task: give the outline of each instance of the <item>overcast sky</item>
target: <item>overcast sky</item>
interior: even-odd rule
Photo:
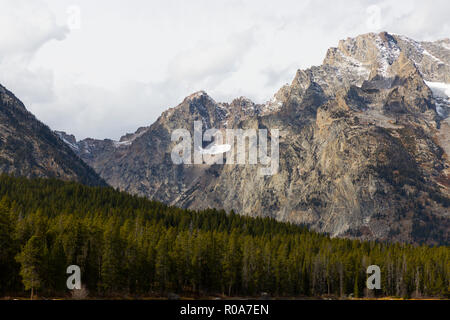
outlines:
[[[180,103],[184,97],[196,91],[205,90],[217,101],[230,102],[234,97],[245,96],[259,103],[267,102],[282,85],[291,81],[297,69],[321,64],[328,47],[336,46],[339,39],[368,32],[388,31],[405,35],[420,40],[434,40],[450,37],[450,0],[389,0],[293,1],[195,0],[183,1],[165,0],[0,0],[0,83],[15,93],[37,117],[52,128],[75,134],[78,139],[87,137],[117,139],[127,132],[133,132],[140,126],[151,125],[163,111]]]

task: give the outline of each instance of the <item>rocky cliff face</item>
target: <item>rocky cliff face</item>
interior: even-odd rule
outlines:
[[[252,216],[270,216],[283,221],[306,224],[317,230],[337,236],[412,242],[449,243],[450,219],[450,143],[449,103],[450,71],[450,41],[418,42],[402,36],[381,33],[363,35],[341,41],[337,47],[329,49],[322,65],[298,71],[292,83],[281,88],[267,104],[257,105],[245,98],[239,98],[230,103],[217,103],[204,92],[194,93],[176,107],[164,112],[154,124],[124,137],[118,142],[109,140],[101,141],[89,139],[78,142],[68,139],[74,150],[112,186],[174,205],[195,209],[210,207],[221,208]],[[173,165],[170,154],[172,149],[171,134],[175,129],[184,128],[192,131],[195,120],[202,121],[204,128],[244,128],[276,128],[281,130],[279,173],[272,176],[258,175],[258,165]]]
[[[93,169],[86,164],[62,141],[46,126],[37,120],[13,94],[0,85],[0,172],[14,175],[32,177],[52,177],[61,179],[78,181],[90,185],[106,185],[103,179],[98,176]]]

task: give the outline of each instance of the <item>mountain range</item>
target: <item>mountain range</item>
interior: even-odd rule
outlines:
[[[14,158],[9,157],[8,128],[12,132],[23,128],[3,126],[15,116],[2,117],[2,158],[11,162],[0,167],[1,171],[31,176],[56,176],[96,184],[102,179],[115,188],[176,206],[193,209],[218,208],[253,217],[272,217],[278,220],[307,225],[312,229],[338,237],[434,244],[449,244],[450,225],[450,39],[431,42],[419,42],[404,36],[383,32],[366,34],[340,41],[337,47],[329,49],[322,64],[305,70],[298,70],[292,82],[284,86],[266,104],[257,104],[242,96],[229,103],[217,102],[204,91],[189,95],[177,106],[166,111],[150,126],[140,128],[134,133],[124,135],[119,141],[88,139],[77,141],[74,136],[63,132],[52,133],[30,115],[10,93],[2,89],[2,110],[15,103],[15,113],[26,114],[34,131],[25,132],[20,141],[48,136],[49,144],[57,148],[39,152],[34,145],[26,145],[23,150],[35,150]],[[170,134],[181,127],[193,133],[194,121],[201,121],[204,129],[279,129],[281,133],[279,147],[280,160],[278,173],[271,176],[258,175],[258,165],[175,165],[170,158],[175,143]],[[21,161],[31,154],[34,158]],[[84,160],[96,173],[83,164]]]

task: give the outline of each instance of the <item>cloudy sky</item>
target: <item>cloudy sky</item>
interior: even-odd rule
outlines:
[[[450,37],[450,2],[446,0],[343,0],[337,1],[309,0],[263,0],[185,0],[0,0],[0,83],[15,93],[37,117],[52,128],[75,134],[78,139],[88,137],[117,139],[126,132],[134,132],[138,127],[151,124],[165,109],[177,105],[186,96],[198,90],[205,90],[217,101],[230,101],[237,96],[245,96],[259,103],[267,101],[282,85],[291,81],[297,69],[321,64],[328,47],[337,45],[337,40],[367,32],[386,31],[407,35],[418,40],[433,40]]]

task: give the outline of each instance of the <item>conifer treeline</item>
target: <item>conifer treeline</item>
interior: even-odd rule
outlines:
[[[0,296],[22,294],[29,289],[43,296],[66,295],[67,266],[75,264],[81,267],[82,281],[92,295],[157,295],[172,292],[183,294],[220,294],[246,296],[258,295],[264,292],[278,296],[363,295],[367,276],[366,269],[371,263],[380,266],[382,274],[382,289],[376,294],[394,296],[449,296],[450,266],[450,247],[437,247],[417,246],[337,239],[309,231],[304,227],[283,223],[267,218],[250,218],[215,210],[196,212],[166,206],[160,203],[119,192],[111,188],[87,187],[79,184],[54,180],[15,178],[2,175],[0,181]]]

